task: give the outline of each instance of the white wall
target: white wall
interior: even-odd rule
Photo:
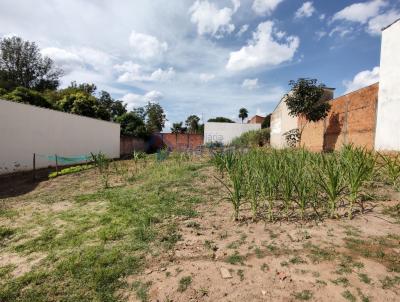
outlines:
[[[90,154],[90,152],[97,152],[101,151],[111,158],[118,158],[120,154],[120,125],[118,124],[80,116],[18,103],[0,100],[0,174],[18,171],[31,170],[33,165],[32,161],[34,153],[46,155],[52,155],[56,154],[64,157]],[[36,168],[46,167],[55,162],[49,162],[38,156]]]
[[[400,21],[398,21],[382,31],[381,61],[380,66],[380,77],[378,103],[377,121],[375,141],[375,150],[381,150],[392,151],[396,150],[400,151]]]
[[[246,132],[253,130],[261,130],[261,124],[249,124],[229,123],[225,123],[209,122],[205,124],[204,135],[204,142],[205,144],[213,142],[219,142],[225,145],[230,144],[233,139],[237,137]]]
[[[287,143],[283,134],[291,130],[298,128],[298,121],[297,117],[293,117],[289,115],[289,111],[285,102],[283,98],[271,116],[271,135],[270,139],[271,143],[271,147],[276,148],[283,148],[287,147]]]

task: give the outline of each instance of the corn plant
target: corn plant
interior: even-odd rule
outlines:
[[[316,181],[323,193],[326,195],[328,203],[327,208],[328,208],[329,216],[333,218],[337,217],[336,213],[339,202],[345,187],[344,182],[343,174],[337,159],[334,155],[321,156],[321,166],[315,166],[314,168],[317,173]]]
[[[394,156],[379,154],[379,157],[382,159],[384,163],[383,168],[385,175],[395,190],[399,190],[400,180],[400,154],[392,155]]]
[[[352,219],[353,213],[353,207],[356,202],[360,201],[360,205],[362,213],[364,212],[364,205],[360,198],[362,188],[366,181],[370,179],[373,173],[376,161],[375,157],[369,152],[362,148],[351,146],[353,145],[349,145],[344,147],[341,153],[341,158],[344,175],[346,186],[349,192],[348,196],[349,206],[348,213],[349,219]]]
[[[224,154],[222,158],[224,162],[224,166],[227,172],[230,181],[231,187],[220,179],[216,177],[225,187],[228,191],[229,195],[229,199],[233,205],[234,211],[234,218],[236,221],[239,220],[240,211],[240,207],[242,203],[242,200],[245,195],[245,191],[244,170],[243,163],[241,157],[235,152],[231,151]]]
[[[104,188],[108,188],[109,187],[109,183],[110,169],[109,170],[110,165],[110,161],[106,156],[104,153],[100,152],[96,154],[92,153],[91,154],[91,158],[98,170],[101,176]]]

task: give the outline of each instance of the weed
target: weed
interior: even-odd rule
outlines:
[[[135,283],[134,281],[133,287],[136,293],[137,297],[140,301],[145,302],[149,301],[149,297],[148,292],[151,285],[151,282],[141,283],[143,282],[137,281]]]
[[[254,249],[257,258],[260,259],[264,258],[266,255],[266,253],[258,247],[256,247],[255,250]]]
[[[313,295],[313,293],[311,291],[307,290],[303,290],[303,291],[295,293],[292,295],[296,298],[294,299],[305,301],[312,299]]]
[[[265,263],[263,263],[260,268],[262,272],[263,271],[264,272],[269,271],[269,266]]]
[[[244,271],[242,269],[238,269],[240,270],[237,270],[237,275],[239,276],[240,280],[241,281],[242,281],[245,279],[244,275]]]
[[[197,230],[201,229],[200,228],[200,224],[194,221],[191,221],[189,222],[185,225],[189,228],[193,228]]]
[[[341,293],[343,294],[341,294],[343,298],[344,297],[347,300],[351,302],[355,302],[356,301],[356,297],[348,290],[345,291]]]
[[[239,254],[239,252],[235,251],[234,254],[231,255],[227,257],[225,261],[228,263],[233,264],[231,265],[242,264],[243,266],[244,262],[244,257]]]
[[[361,282],[362,281],[363,283],[370,284],[372,280],[371,279],[367,274],[363,273],[359,273],[358,276]]]
[[[0,243],[4,240],[9,238],[15,234],[15,230],[5,227],[0,227]]]
[[[288,261],[292,264],[304,264],[308,262],[306,261],[299,256],[295,256],[293,257]]]
[[[348,287],[350,284],[348,279],[344,277],[340,277],[334,280],[332,280],[330,281],[336,285],[340,285],[344,287]]]
[[[400,284],[400,276],[395,276],[392,278],[388,276],[386,276],[382,281],[381,279],[382,288],[385,289],[389,289],[395,286]]]
[[[178,291],[181,292],[182,292],[186,291],[188,287],[189,287],[192,282],[192,277],[190,276],[185,276],[187,277],[182,277],[179,282]]]

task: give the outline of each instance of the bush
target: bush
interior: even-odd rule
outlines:
[[[16,102],[28,104],[41,107],[47,108],[51,108],[53,107],[51,103],[50,103],[43,97],[41,93],[36,91],[32,90],[22,87],[17,87],[15,90],[2,96],[4,99]]]
[[[270,129],[263,129],[259,130],[255,130],[247,132],[243,134],[239,137],[234,139],[231,143],[232,146],[239,147],[249,147],[264,146],[269,144],[270,138]]]

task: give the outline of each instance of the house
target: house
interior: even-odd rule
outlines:
[[[265,118],[265,117],[258,115],[253,116],[251,119],[249,119],[247,123],[250,124],[262,124]]]

